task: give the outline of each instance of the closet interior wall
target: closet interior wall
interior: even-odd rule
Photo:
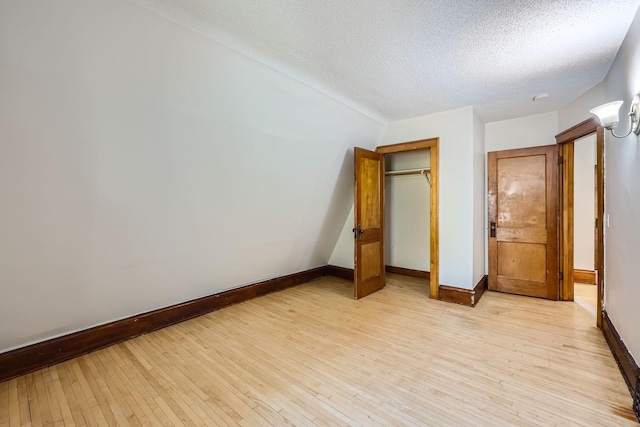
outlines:
[[[386,225],[385,236],[385,265],[394,267],[429,272],[430,267],[430,177],[428,172],[430,165],[430,150],[403,153],[387,154],[385,158],[386,171],[385,216]],[[411,171],[404,173],[398,171]]]

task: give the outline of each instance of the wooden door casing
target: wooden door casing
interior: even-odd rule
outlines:
[[[430,179],[431,183],[430,190],[430,201],[431,199],[430,212],[430,276],[429,290],[430,298],[439,299],[439,171],[439,137],[406,142],[383,146],[379,146],[376,150],[377,153],[386,154],[404,153],[415,151],[430,150],[431,163],[430,170],[431,168]]]
[[[559,288],[558,283],[558,158],[557,145],[488,153],[489,274],[487,287],[491,290],[557,300]]]
[[[597,298],[597,324],[598,328],[603,328],[604,294],[604,219],[605,199],[604,176],[604,130],[597,117],[592,117],[556,135],[556,142],[562,154],[563,164],[560,194],[561,222],[559,226],[560,238],[560,265],[565,277],[561,280],[560,293],[560,299],[564,301],[574,301],[573,260],[573,240],[574,236],[573,209],[573,167],[574,161],[573,154],[575,142],[590,134],[596,134],[597,192],[596,202],[597,208],[597,216],[600,220],[597,229],[597,238],[596,247],[597,257],[596,264]]]
[[[385,286],[384,247],[384,155],[379,153],[355,147],[354,223],[354,297],[358,299],[370,294]]]

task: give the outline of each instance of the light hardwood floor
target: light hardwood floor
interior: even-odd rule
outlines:
[[[579,283],[576,282],[574,285],[574,296],[575,302],[591,313],[595,318],[597,311],[597,286],[595,285]]]
[[[486,292],[476,309],[428,299],[428,281],[389,274],[386,288],[359,301],[352,300],[352,284],[339,279],[326,278],[237,305],[0,384],[0,426],[41,425],[256,425],[523,425],[634,425],[629,392],[592,315],[576,304]]]

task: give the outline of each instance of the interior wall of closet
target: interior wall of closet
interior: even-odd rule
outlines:
[[[430,271],[430,150],[419,151],[386,155],[385,160],[386,175],[385,212],[386,233],[385,238],[385,264],[389,266],[422,271]]]

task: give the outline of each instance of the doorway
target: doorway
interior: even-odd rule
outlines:
[[[429,223],[429,294],[431,298],[438,298],[439,274],[438,184],[438,138],[427,139],[379,147],[373,152],[359,148],[355,150],[354,220],[354,297],[358,299],[382,288],[385,282],[385,206],[385,157],[393,154],[424,151],[428,150],[430,155],[429,176],[429,217],[424,219]],[[370,228],[365,225],[373,224]]]
[[[597,309],[597,273],[596,269],[597,261],[597,227],[599,220],[597,216],[597,178],[596,134],[590,134],[575,141],[574,148],[574,273],[574,301],[579,305],[596,317]]]
[[[429,207],[429,260],[429,292],[430,298],[438,299],[439,295],[439,138],[431,138],[429,139],[414,141],[379,147],[375,151],[382,154],[386,157],[394,154],[424,151],[429,150],[429,196],[430,200]]]
[[[594,246],[596,293],[596,322],[598,327],[602,327],[604,296],[604,198],[604,128],[599,125],[598,119],[594,117],[584,121],[570,128],[556,136],[556,141],[559,146],[561,158],[560,201],[560,215],[561,221],[559,241],[560,249],[560,270],[561,274],[560,289],[560,299],[566,301],[575,301],[575,295],[575,221],[575,150],[576,144],[583,144],[590,139],[584,136],[595,135],[596,156],[595,163],[595,216],[597,220],[595,227],[595,248]]]
[[[395,273],[425,279],[430,279],[430,184],[430,149],[385,155],[385,269],[387,273]]]

